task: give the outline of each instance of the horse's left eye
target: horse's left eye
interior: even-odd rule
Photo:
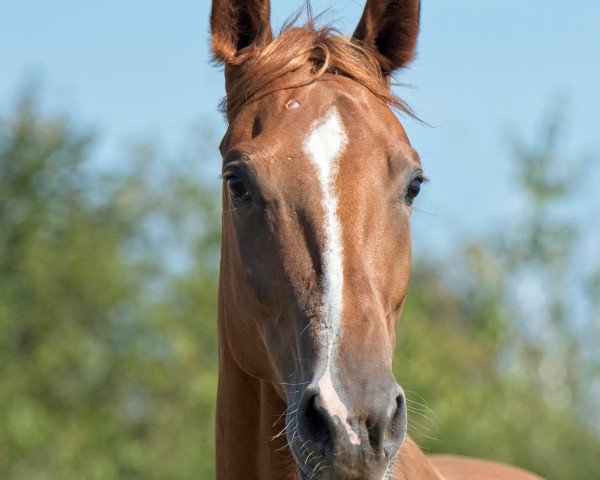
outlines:
[[[229,191],[232,196],[238,199],[242,198],[248,195],[248,192],[241,178],[237,176],[231,176],[227,178],[227,186]]]
[[[420,192],[421,186],[423,182],[423,178],[414,178],[410,183],[407,190],[406,197],[406,201],[408,205],[412,205],[414,200]]]

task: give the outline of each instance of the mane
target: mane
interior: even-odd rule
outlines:
[[[308,63],[312,65],[312,77],[309,83],[326,79],[326,74],[343,76],[353,80],[367,89],[378,99],[392,108],[413,117],[414,113],[404,101],[391,92],[389,83],[390,73],[382,70],[381,63],[376,53],[355,39],[342,34],[330,25],[316,27],[313,17],[309,16],[309,20],[303,25],[297,26],[294,19],[286,23],[279,35],[261,49],[251,46],[240,52],[234,64],[226,66],[234,87],[221,102],[220,108],[230,122],[238,114],[245,104],[258,99],[271,83],[285,75],[295,71]],[[302,85],[291,85],[298,87],[308,83],[304,81]]]

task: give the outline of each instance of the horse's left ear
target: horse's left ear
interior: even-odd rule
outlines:
[[[384,75],[389,75],[395,70],[408,64],[415,57],[416,42],[419,29],[420,11],[420,0],[367,0],[363,14],[352,37],[375,52],[379,59]]]
[[[244,60],[240,53],[251,46],[262,47],[273,39],[270,23],[270,0],[213,0],[210,19],[211,27],[213,56],[217,60],[233,66]]]

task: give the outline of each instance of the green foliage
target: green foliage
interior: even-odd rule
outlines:
[[[213,432],[216,379],[216,313],[219,219],[216,195],[203,183],[204,171],[184,155],[171,159],[151,145],[141,145],[119,159],[120,171],[108,176],[89,166],[94,158],[93,137],[67,118],[53,118],[38,113],[31,95],[25,95],[14,112],[0,119],[0,478],[9,480],[64,479],[204,479],[213,477]],[[561,142],[561,116],[551,115],[536,147],[514,142],[516,177],[523,193],[521,214],[485,238],[474,240],[451,261],[465,267],[458,271],[441,262],[416,260],[409,298],[400,325],[395,371],[409,398],[412,434],[429,451],[455,452],[503,460],[530,468],[552,479],[595,479],[600,453],[600,427],[593,395],[600,387],[600,367],[597,354],[600,272],[576,269],[578,225],[555,209],[570,198],[569,174],[575,167],[556,152]]]
[[[149,148],[138,149],[130,163],[131,167],[117,176],[101,178],[87,167],[92,138],[65,119],[42,118],[35,110],[31,97],[25,97],[11,117],[0,119],[0,479],[210,478],[213,474],[213,405],[216,385],[215,270],[205,268],[218,243],[214,199],[200,189],[201,182],[193,183],[193,165],[183,160],[169,172],[159,172],[165,160],[158,161]],[[173,245],[176,238],[178,248],[191,259],[185,272],[174,273],[163,245]],[[165,232],[156,237],[151,224],[160,224]]]

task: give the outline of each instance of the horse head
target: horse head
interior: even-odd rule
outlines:
[[[302,27],[288,25],[277,38],[272,37],[269,0],[213,0],[211,23],[214,58],[224,64],[227,97],[224,104],[229,126],[222,143],[223,219],[219,324],[222,360],[219,396],[238,395],[244,390],[232,387],[231,364],[243,375],[264,385],[248,395],[266,395],[265,388],[286,407],[283,432],[302,478],[363,479],[387,478],[407,431],[406,399],[392,372],[396,324],[405,299],[410,271],[410,220],[413,203],[424,179],[420,160],[392,108],[408,109],[390,90],[390,75],[413,59],[419,24],[419,0],[369,0],[352,37],[343,36],[329,28],[318,28],[310,21]],[[217,434],[227,441],[227,420],[220,419]]]

